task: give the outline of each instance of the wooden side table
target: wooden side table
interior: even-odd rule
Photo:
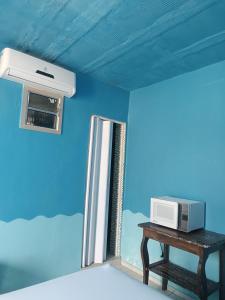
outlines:
[[[149,270],[161,276],[162,276],[162,290],[167,290],[168,279],[169,280],[197,294],[201,300],[207,300],[208,296],[218,289],[219,289],[219,300],[225,300],[225,235],[220,234],[202,229],[194,231],[190,233],[186,233],[171,229],[151,223],[144,223],[137,225],[143,229],[143,237],[141,245],[141,252],[143,267],[143,282],[148,285],[149,274]],[[172,246],[181,249],[199,256],[199,261],[197,270],[197,274],[170,262],[169,257],[169,247]],[[206,278],[205,266],[208,257],[211,253],[219,251],[220,255],[219,282],[215,282]],[[149,255],[147,246],[149,238],[164,244],[164,255],[163,259],[155,263],[149,264]]]

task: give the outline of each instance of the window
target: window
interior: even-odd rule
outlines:
[[[21,117],[21,122],[20,127],[23,128],[33,130],[46,132],[51,133],[60,134],[61,132],[62,117],[63,109],[63,96],[57,94],[48,90],[40,90],[25,86],[23,91],[23,95]]]

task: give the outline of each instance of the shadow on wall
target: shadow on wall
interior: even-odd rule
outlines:
[[[4,247],[0,247],[0,294],[29,286],[38,283],[71,273],[79,270],[81,265],[82,234],[74,234],[77,233],[82,233],[83,221],[83,214],[76,214],[72,216],[59,215],[52,218],[40,216],[30,220],[18,219],[8,223],[0,221],[0,231],[1,241]]]
[[[88,97],[92,97],[95,89],[95,86],[93,80],[90,76],[86,75],[84,75],[81,73],[76,73],[77,86],[76,90],[77,88],[76,94],[76,98],[82,98],[82,102],[83,101],[86,99],[88,101],[91,99]]]
[[[34,273],[36,272],[30,272],[27,270],[16,268],[10,265],[0,265],[0,289],[1,293],[11,292],[12,288],[12,282],[13,284],[13,290],[15,290],[23,288],[46,280],[43,276],[36,276],[38,275]]]

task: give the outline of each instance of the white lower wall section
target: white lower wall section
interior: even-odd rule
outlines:
[[[80,269],[81,263],[82,236],[83,222],[83,214],[76,214],[72,216],[59,215],[52,218],[40,216],[30,220],[18,219],[7,223],[0,220],[0,235],[1,239],[0,254],[0,293],[6,292],[21,288],[77,271]]]
[[[142,268],[141,256],[140,255],[140,248],[142,236],[142,231],[138,226],[139,223],[142,223],[150,221],[143,214],[139,213],[132,213],[132,212],[128,210],[124,210],[123,212],[122,223],[122,227],[121,248],[121,255],[122,259],[126,261],[130,264],[136,266],[134,267]]]
[[[142,237],[142,229],[138,227],[139,223],[149,222],[149,218],[148,218],[141,213],[133,213],[128,210],[125,210],[123,213],[122,239],[121,252],[122,259],[133,265],[138,268],[142,269],[142,265],[140,252],[140,248]],[[148,246],[152,258],[151,262],[154,262],[160,259],[161,252],[160,243],[152,241]]]

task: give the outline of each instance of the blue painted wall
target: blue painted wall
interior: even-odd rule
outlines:
[[[225,221],[224,217],[225,205],[225,161],[224,157],[225,151],[225,61],[142,89],[131,92],[129,108],[127,152],[125,190],[122,248],[122,258],[140,268],[139,244],[141,235],[136,223],[149,220],[150,210],[150,197],[154,195],[168,195],[206,201],[207,206],[206,221],[206,228],[225,234]],[[177,261],[191,269],[196,269],[197,259],[180,251],[172,250]],[[209,277],[217,279],[218,264],[217,255],[213,255],[207,265]],[[153,243],[152,257],[155,261],[160,253],[159,245]]]
[[[1,174],[0,186],[2,202],[0,212],[0,220],[9,221],[18,218],[31,219],[38,215],[52,217],[58,214],[71,215],[78,212],[83,213],[83,200],[85,189],[86,170],[90,120],[91,115],[95,114],[126,121],[128,108],[128,93],[118,89],[110,87],[83,75],[78,75],[77,94],[74,98],[65,100],[63,124],[63,131],[62,135],[49,134],[20,129],[19,124],[22,90],[22,86],[9,81],[0,80],[0,142],[1,154],[0,158]]]
[[[119,89],[108,86],[89,77],[78,73],[77,94],[74,98],[65,100],[62,136],[25,130],[19,128],[22,86],[6,80],[0,80],[0,189],[1,193],[0,200],[0,221],[1,243],[5,246],[0,248],[0,292],[8,291],[78,270],[81,263],[81,243],[87,158],[89,136],[90,116],[95,114],[123,121],[127,121],[129,94]]]

